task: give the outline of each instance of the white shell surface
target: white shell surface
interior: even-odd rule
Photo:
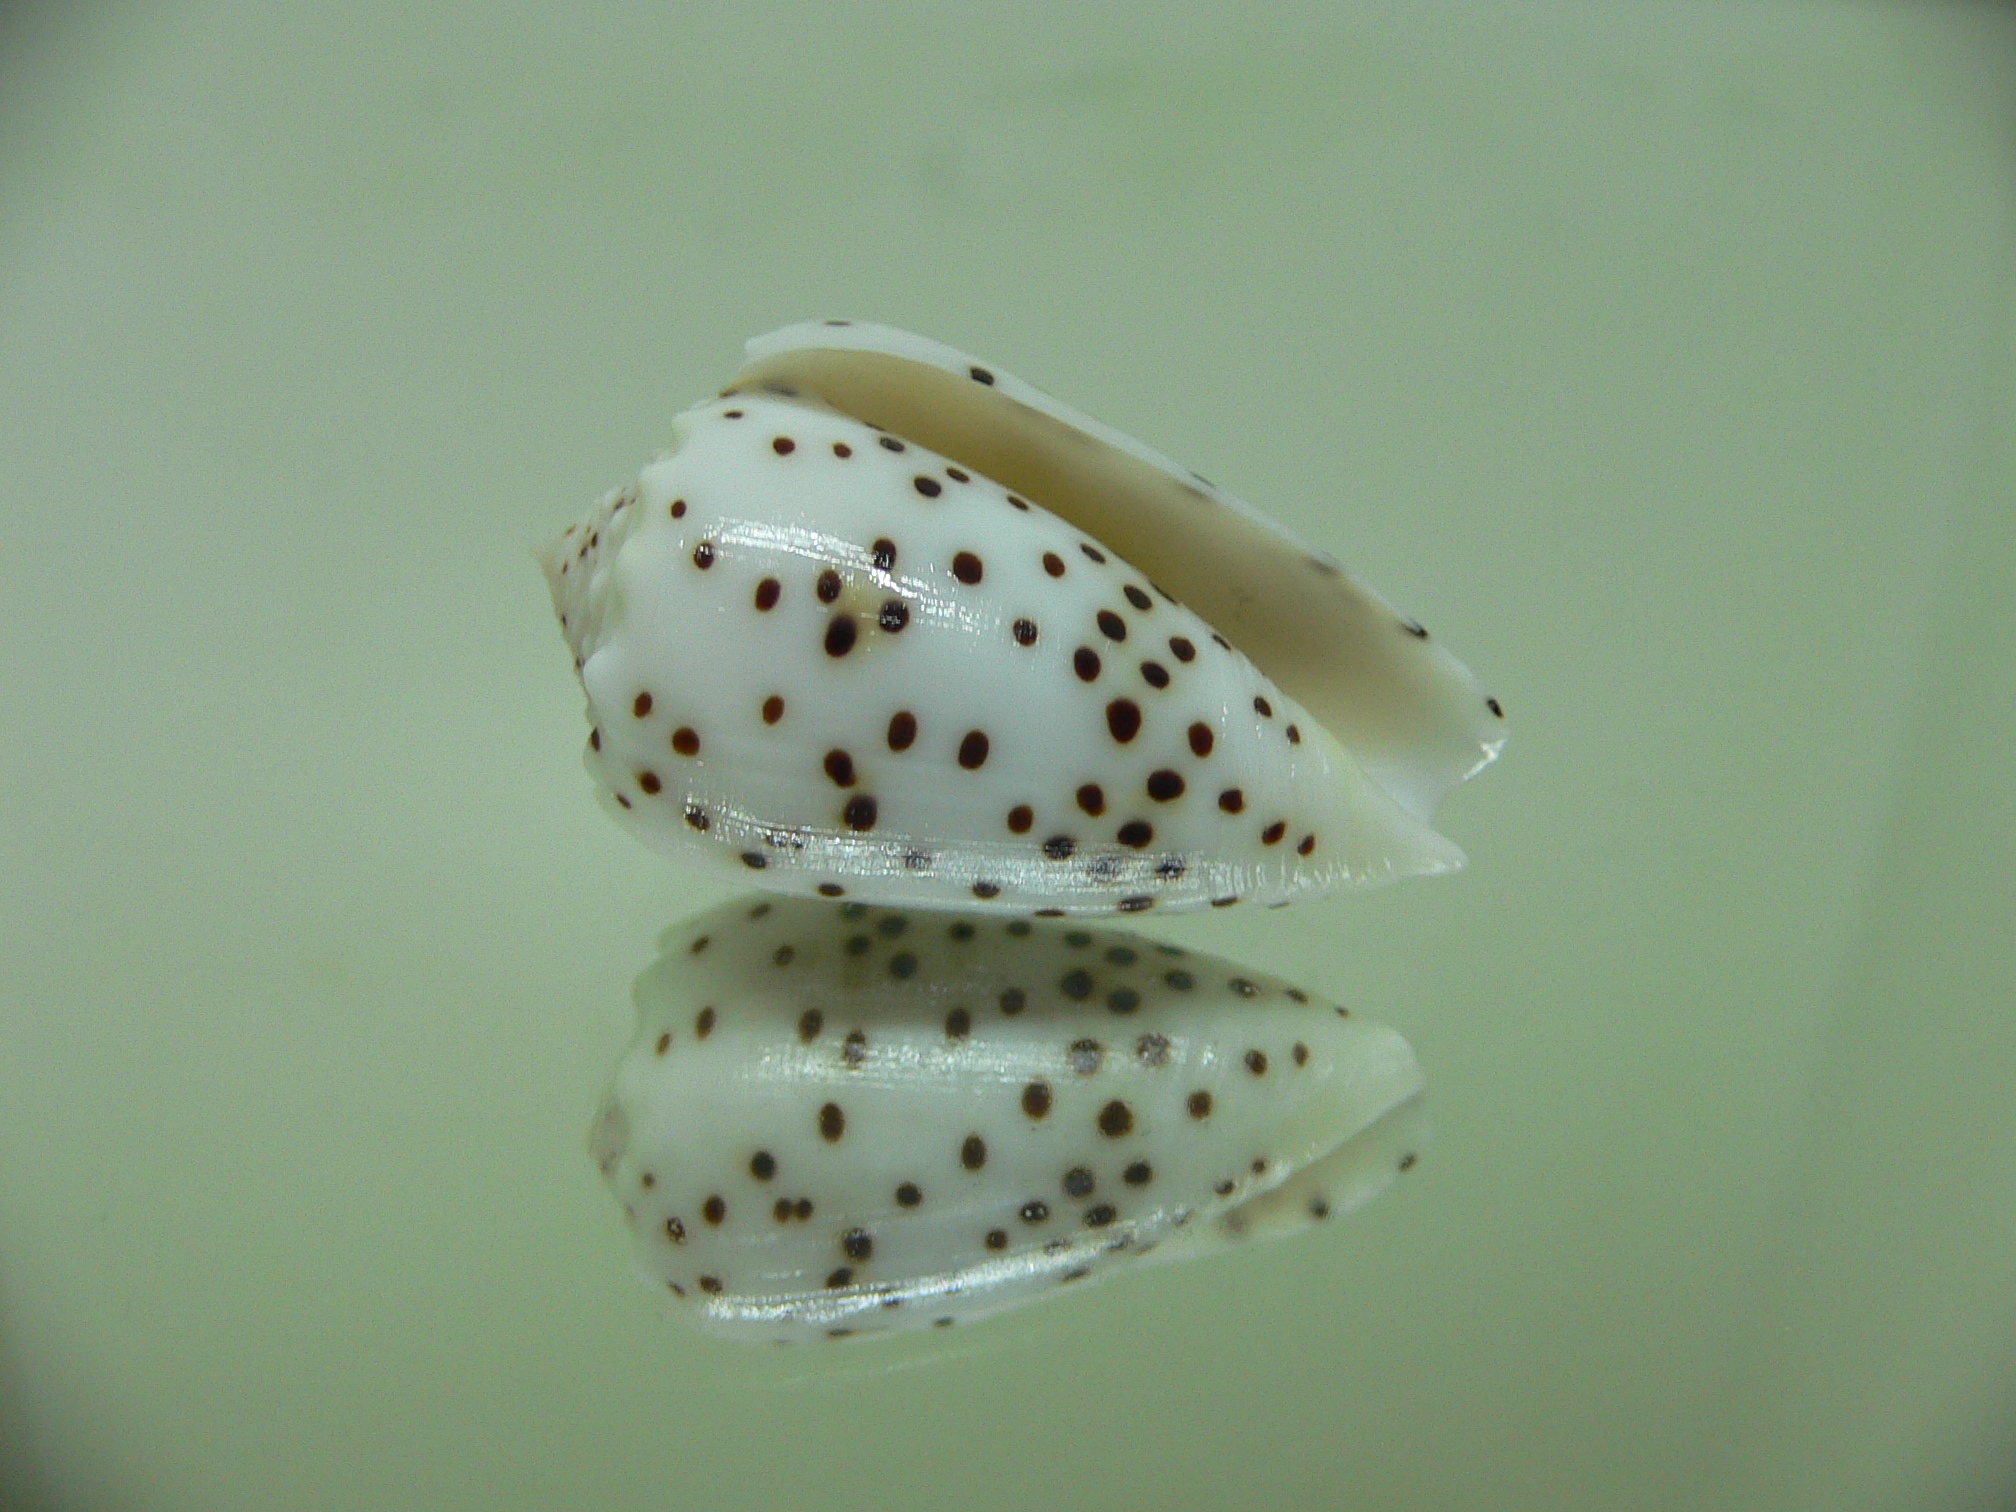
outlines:
[[[795,324],[749,341],[737,390],[781,384],[925,445],[1043,505],[1133,563],[1210,622],[1347,746],[1373,779],[1424,821],[1447,792],[1495,758],[1507,735],[1503,711],[1468,670],[1421,626],[1317,550],[1234,496],[1133,438],[1102,424],[997,367],[938,342],[890,327],[849,320]],[[1325,493],[1348,496],[1347,481],[1321,480]]]
[[[979,472],[804,397],[753,392],[708,402],[676,418],[672,448],[541,557],[590,702],[589,767],[619,820],[650,845],[777,891],[915,905],[1082,912],[1266,902],[1460,867],[1462,853],[1375,781],[1321,723],[1198,616],[1108,546]]]
[[[1227,961],[1107,930],[747,896],[666,931],[659,960],[636,981],[637,1033],[591,1131],[590,1147],[632,1225],[639,1274],[694,1307],[708,1329],[748,1342],[818,1338],[965,1322],[1135,1262],[1203,1254],[1240,1238],[1301,1231],[1369,1199],[1412,1164],[1421,1139],[1421,1070],[1396,1032]]]

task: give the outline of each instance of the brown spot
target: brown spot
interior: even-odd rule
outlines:
[[[790,455],[795,449],[795,443],[790,437],[778,436],[773,439],[772,448],[775,453],[781,456]]]
[[[1418,1156],[1413,1152],[1407,1152],[1401,1156],[1397,1164],[1397,1169],[1402,1172],[1410,1170],[1415,1164]]]
[[[1116,1099],[1107,1103],[1100,1111],[1097,1121],[1100,1132],[1111,1139],[1127,1135],[1133,1129],[1133,1116],[1128,1106],[1122,1101]]]
[[[1144,820],[1130,820],[1122,825],[1117,832],[1116,837],[1122,845],[1137,849],[1145,848],[1153,840],[1153,827]]]
[[[1039,1199],[1031,1199],[1023,1204],[1019,1211],[1019,1215],[1026,1224],[1037,1224],[1048,1220],[1050,1210],[1047,1204]]]
[[[846,1121],[844,1112],[836,1103],[828,1102],[822,1106],[818,1115],[818,1125],[821,1136],[829,1143],[836,1142],[844,1135]]]
[[[1417,622],[1410,620],[1401,622],[1401,628],[1412,637],[1425,641],[1429,637],[1429,632]]]
[[[1126,912],[1144,911],[1153,907],[1156,899],[1148,895],[1133,895],[1121,899],[1116,906],[1119,911]]]
[[[1108,638],[1116,642],[1125,641],[1127,634],[1127,627],[1121,616],[1111,610],[1100,610],[1096,617],[1100,629]]]
[[[998,1004],[1004,1016],[1015,1016],[1022,1011],[1026,1003],[1026,996],[1021,988],[1011,987],[1003,990],[998,1000]]]
[[[1098,654],[1088,647],[1081,646],[1074,652],[1073,663],[1074,671],[1080,680],[1088,683],[1097,679],[1101,670],[1101,662]]]
[[[926,475],[918,475],[913,478],[913,486],[920,495],[929,498],[938,498],[942,492],[942,486],[936,479]]]
[[[1077,803],[1086,814],[1096,816],[1104,812],[1104,801],[1103,792],[1098,784],[1088,783],[1079,787],[1076,794]]]
[[[1195,659],[1196,651],[1193,643],[1183,636],[1172,636],[1168,643],[1172,652],[1180,662],[1188,663]]]
[[[637,773],[637,783],[645,793],[656,795],[661,789],[662,783],[655,773],[645,770]]]
[[[781,582],[773,577],[766,577],[759,582],[754,594],[755,607],[760,611],[768,611],[775,607],[781,595]]]
[[[1034,621],[1027,618],[1019,618],[1012,624],[1012,636],[1020,646],[1026,647],[1034,645],[1039,637],[1038,627]]]
[[[948,465],[946,469],[947,476],[953,480],[962,484],[970,481],[970,474],[955,466]]]
[[[872,1257],[873,1249],[873,1238],[865,1229],[855,1228],[847,1231],[840,1237],[840,1246],[848,1258],[857,1262],[865,1261]]]
[[[704,1274],[698,1277],[697,1283],[701,1290],[711,1295],[721,1293],[723,1285],[719,1278]]]
[[[1121,698],[1109,702],[1106,709],[1106,717],[1111,735],[1119,743],[1130,743],[1138,733],[1141,725],[1140,708],[1130,699]]]
[[[846,459],[852,457],[852,450],[848,443],[837,441],[831,444],[833,453],[837,458]]]
[[[704,1007],[695,1018],[695,1032],[697,1037],[704,1040],[711,1034],[716,1022],[716,1011],[712,1006]]]
[[[1307,1064],[1309,1057],[1309,1050],[1306,1044],[1302,1042],[1295,1042],[1291,1052],[1293,1060],[1296,1066],[1301,1067]]]
[[[1087,543],[1080,543],[1080,550],[1090,560],[1098,564],[1104,565],[1107,560],[1106,556],[1095,547]]]
[[[954,556],[952,564],[952,572],[958,580],[967,585],[979,584],[983,576],[983,565],[981,559],[973,553],[961,551]]]
[[[760,852],[746,851],[740,854],[740,859],[745,866],[753,870],[764,870],[767,866],[767,857]]]
[[[667,1031],[660,1034],[655,1043],[655,1050],[658,1055],[665,1055],[669,1050],[672,1040],[671,1032]]]
[[[972,884],[971,891],[975,897],[983,900],[992,899],[1000,893],[1000,886],[994,882],[982,880]]]
[[[684,812],[685,821],[697,831],[706,832],[710,826],[710,820],[704,810],[696,806],[689,805]]]
[[[809,1043],[817,1037],[823,1028],[823,1013],[818,1008],[809,1008],[801,1014],[798,1024],[798,1035],[802,1042]]]
[[[1264,1075],[1268,1068],[1268,1059],[1263,1052],[1256,1048],[1247,1051],[1244,1057],[1244,1063],[1251,1074],[1257,1076]]]
[[[900,752],[908,749],[914,742],[918,729],[916,717],[908,711],[898,711],[890,720],[887,731],[886,742],[891,750]]]
[[[590,745],[592,749],[599,752],[602,744],[599,728],[591,729]]]
[[[1067,1196],[1077,1199],[1081,1199],[1092,1194],[1096,1187],[1096,1180],[1092,1172],[1086,1167],[1078,1166],[1066,1171],[1061,1180],[1061,1188]]]
[[[824,759],[824,769],[829,778],[837,785],[844,788],[853,786],[856,780],[856,773],[850,756],[846,751],[836,748],[827,752]]]
[[[909,617],[908,607],[901,601],[896,599],[885,600],[878,613],[877,622],[885,632],[898,633],[906,627]]]
[[[1171,769],[1157,769],[1147,780],[1146,789],[1150,797],[1157,802],[1170,802],[1181,796],[1185,790],[1185,783],[1181,775]]]
[[[902,1207],[914,1207],[920,1205],[922,1198],[922,1192],[915,1183],[905,1182],[896,1187],[894,1195],[896,1202]]]
[[[1108,1009],[1117,1014],[1130,1014],[1137,1010],[1140,1003],[1140,994],[1135,989],[1127,987],[1118,987],[1108,995],[1107,1004]]]
[[[887,538],[877,538],[871,547],[871,557],[874,567],[878,570],[886,573],[892,570],[897,557],[897,549],[893,541]]]
[[[826,1289],[841,1289],[850,1284],[852,1279],[852,1271],[850,1267],[842,1266],[836,1268],[828,1274],[825,1280]]]
[[[1137,1161],[1130,1164],[1123,1172],[1123,1179],[1127,1184],[1137,1186],[1148,1184],[1153,1178],[1152,1166],[1147,1161]]]
[[[756,1180],[767,1181],[774,1177],[776,1170],[776,1159],[767,1151],[759,1150],[752,1155],[750,1162],[750,1172]]]
[[[987,1154],[986,1144],[978,1134],[969,1134],[962,1143],[960,1156],[962,1165],[968,1170],[979,1170],[985,1165]]]
[[[1053,577],[1062,577],[1066,570],[1065,564],[1061,557],[1052,552],[1044,552],[1042,562],[1047,574]]]
[[[842,885],[831,882],[823,882],[817,885],[816,891],[822,896],[830,898],[836,898],[844,895],[845,889]]]
[[[1110,1225],[1117,1216],[1115,1208],[1108,1204],[1101,1203],[1089,1208],[1084,1215],[1084,1221],[1087,1227],[1100,1228]]]
[[[917,958],[912,952],[901,952],[890,959],[888,968],[891,975],[899,979],[907,979],[914,974],[917,966]]]
[[[1052,1093],[1047,1083],[1040,1080],[1026,1084],[1021,1097],[1021,1105],[1026,1115],[1033,1119],[1041,1119],[1047,1115],[1052,1105]]]
[[[1485,701],[1487,709],[1497,718],[1501,719],[1505,717],[1502,706],[1496,697],[1487,697]]]
[[[1170,673],[1158,663],[1151,660],[1142,662],[1140,669],[1143,679],[1151,686],[1158,689],[1166,688],[1170,681]]]
[[[674,732],[671,738],[672,747],[679,755],[691,757],[698,754],[700,742],[696,732],[689,727],[682,726]]]
[[[974,381],[991,386],[996,382],[994,376],[989,370],[977,365],[971,365],[969,369],[969,375]]]
[[[709,569],[715,560],[715,549],[710,542],[702,541],[695,548],[692,554],[692,559],[698,569],[705,570]]]
[[[1244,804],[1242,789],[1230,788],[1220,792],[1217,805],[1225,812],[1235,814],[1242,811]]]
[[[1278,843],[1285,835],[1286,828],[1285,821],[1277,820],[1263,829],[1261,838],[1264,844],[1271,845]]]
[[[878,438],[878,444],[884,449],[894,453],[904,452],[907,448],[904,442],[891,436],[883,435]]]
[[[1075,852],[1075,841],[1068,835],[1058,834],[1050,837],[1043,842],[1042,848],[1045,855],[1052,860],[1068,859]]]
[[[963,737],[958,754],[959,765],[968,770],[977,770],[987,761],[990,745],[989,738],[983,731],[971,730]]]
[[[971,1015],[969,1010],[963,1007],[956,1007],[947,1014],[944,1028],[946,1036],[953,1039],[966,1038],[971,1032]]]
[[[1273,713],[1271,705],[1267,699],[1261,696],[1256,696],[1253,700],[1253,707],[1262,717],[1271,718]]]
[[[726,1205],[724,1199],[717,1194],[708,1196],[702,1207],[704,1220],[711,1226],[717,1226],[724,1221],[726,1214]]]
[[[675,1243],[683,1243],[686,1236],[684,1225],[678,1217],[674,1216],[666,1218],[663,1226],[668,1238]]]
[[[686,512],[687,508],[686,502],[682,499],[674,499],[669,506],[669,513],[672,518],[682,518]]]
[[[1190,1118],[1202,1121],[1210,1116],[1213,1106],[1213,1099],[1210,1092],[1202,1089],[1191,1092],[1186,1104]]]
[[[854,646],[858,634],[854,619],[844,614],[835,617],[829,624],[824,640],[825,649],[829,655],[837,658],[845,656]]]
[[[843,585],[839,574],[831,569],[826,569],[819,574],[815,584],[815,593],[821,603],[831,603],[837,600],[842,590]]]
[[[1006,823],[1010,831],[1017,834],[1027,833],[1033,825],[1033,811],[1029,805],[1017,805],[1008,812]]]
[[[653,698],[650,692],[646,691],[638,693],[633,701],[633,715],[640,719],[649,715],[653,705]]]
[[[760,711],[765,725],[774,725],[780,720],[784,712],[785,702],[781,696],[774,694],[765,699]]]
[[[987,1249],[997,1251],[1007,1248],[1008,1236],[1004,1230],[997,1228],[988,1231],[984,1237],[984,1242]]]
[[[1298,854],[1306,857],[1312,853],[1315,847],[1315,838],[1313,834],[1307,834],[1299,841],[1296,847]]]
[[[1297,725],[1291,723],[1286,726],[1285,734],[1290,744],[1299,744],[1302,738]]]
[[[1152,607],[1152,601],[1146,592],[1134,585],[1128,584],[1123,587],[1123,593],[1132,605],[1139,611],[1149,611]]]

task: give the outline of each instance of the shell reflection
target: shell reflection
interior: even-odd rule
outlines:
[[[1367,1201],[1410,1164],[1419,1141],[1422,1075],[1401,1036],[1267,975],[1206,955],[1094,927],[745,897],[669,929],[635,987],[638,1027],[591,1133],[591,1149],[631,1220],[641,1273],[693,1305],[709,1330],[750,1342],[828,1337],[965,1322],[1142,1260],[1197,1256],[1241,1237],[1294,1232]]]

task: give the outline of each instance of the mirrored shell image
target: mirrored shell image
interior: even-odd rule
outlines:
[[[1272,977],[1196,951],[1075,925],[744,896],[666,931],[659,958],[636,982],[637,1032],[590,1132],[590,1149],[630,1223],[639,1275],[692,1309],[706,1330],[747,1343],[820,1339],[962,1323],[1146,1263],[1207,1256],[1241,1240],[1305,1231],[1367,1201],[1413,1164],[1424,1136],[1420,1066],[1398,1033]]]

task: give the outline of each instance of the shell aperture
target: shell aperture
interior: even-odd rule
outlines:
[[[640,1275],[694,1307],[707,1330],[748,1342],[844,1336],[968,1321],[1144,1261],[1195,1257],[1243,1237],[1294,1233],[1368,1200],[1411,1164],[1421,1138],[1421,1074],[1409,1046],[1394,1031],[1224,960],[1106,930],[746,896],[665,931],[659,959],[636,981],[637,1031],[591,1132],[590,1147],[630,1220]]]
[[[1461,852],[1426,823],[1435,798],[1497,752],[1502,720],[1460,664],[1323,558],[1147,450],[957,352],[881,326],[794,326],[750,344],[752,366],[725,394],[676,418],[672,448],[541,556],[590,704],[589,768],[619,821],[648,843],[772,890],[911,905],[1070,913],[1273,902],[1460,867]]]

